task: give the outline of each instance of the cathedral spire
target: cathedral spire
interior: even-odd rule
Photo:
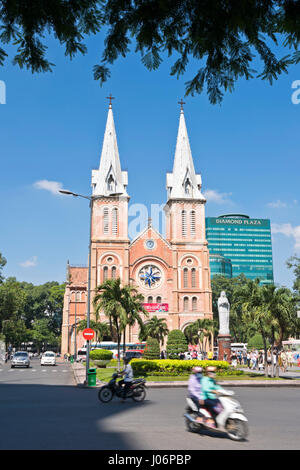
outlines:
[[[107,98],[110,100],[108,113],[102,148],[99,170],[92,170],[92,179],[93,195],[99,196],[122,195],[127,195],[126,186],[127,188],[127,172],[121,170],[120,160],[119,155],[116,132],[114,122],[111,99],[114,99],[111,95]]]
[[[167,179],[168,199],[198,199],[205,200],[205,199],[201,192],[201,175],[195,173],[194,165],[187,131],[184,114],[183,107],[184,102],[181,100],[179,103],[181,107],[178,132],[176,146],[173,168],[172,173],[167,173]]]

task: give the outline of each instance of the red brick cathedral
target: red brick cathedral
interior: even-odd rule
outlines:
[[[92,171],[92,188],[93,202],[92,206],[91,275],[91,318],[93,318],[92,300],[96,287],[107,279],[120,278],[123,284],[135,285],[144,298],[151,315],[166,319],[169,330],[178,329],[184,330],[186,326],[198,319],[212,318],[212,298],[210,280],[209,255],[205,232],[205,199],[201,192],[202,181],[201,175],[195,173],[183,109],[181,108],[177,140],[172,173],[166,174],[167,201],[164,208],[166,221],[166,234],[165,238],[153,227],[150,220],[142,232],[131,241],[128,236],[128,205],[130,197],[127,192],[128,187],[128,173],[121,168],[112,108],[110,103],[104,137],[99,169]],[[74,352],[74,332],[75,316],[77,321],[86,318],[87,306],[87,289],[88,269],[67,264],[67,284],[65,293],[62,332],[62,354]],[[139,331],[137,325],[130,330],[128,342],[138,342]],[[83,346],[84,342],[81,332],[77,337],[77,347]],[[103,313],[99,321],[108,321]]]

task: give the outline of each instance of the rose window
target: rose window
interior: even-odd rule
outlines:
[[[157,288],[160,283],[162,276],[160,269],[153,265],[146,265],[139,271],[139,275],[138,275],[140,282],[143,286],[143,287],[152,288]]]

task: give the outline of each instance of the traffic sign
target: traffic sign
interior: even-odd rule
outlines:
[[[95,331],[94,330],[90,328],[85,328],[87,329],[83,330],[82,334],[83,334],[84,339],[88,340],[92,340],[93,339],[95,335]]]

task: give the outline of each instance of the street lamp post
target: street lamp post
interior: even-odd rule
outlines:
[[[93,196],[87,196],[79,194],[66,190],[59,190],[60,193],[67,195],[71,195],[75,197],[80,197],[89,200],[90,212],[90,218],[89,241],[89,250],[88,273],[88,286],[87,291],[88,289],[87,304],[87,328],[91,327],[90,326],[90,295],[91,273],[91,249],[92,227],[92,212]],[[86,385],[88,382],[88,374],[90,359],[89,357],[90,353],[90,343],[91,342],[87,341],[86,367]]]
[[[91,256],[92,234],[92,218],[93,200],[98,198],[97,197],[78,194],[68,190],[59,190],[59,192],[65,195],[71,195],[75,197],[80,197],[89,200],[90,214],[89,242],[89,251],[88,274],[88,280],[87,313],[87,328],[90,328],[90,296],[91,274]],[[86,385],[88,382],[88,374],[90,359],[90,342],[88,339],[87,343],[86,366]],[[111,193],[110,196],[119,196],[124,193]]]

